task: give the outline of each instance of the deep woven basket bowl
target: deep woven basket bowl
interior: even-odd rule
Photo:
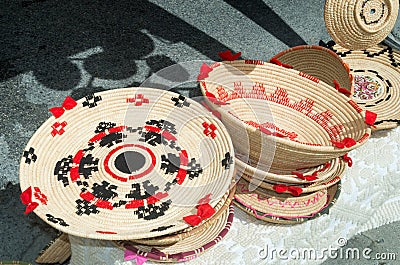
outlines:
[[[264,166],[263,170],[281,174],[290,173],[301,168],[315,167],[341,156],[365,143],[371,134],[370,124],[374,122],[374,114],[365,111],[346,96],[327,84],[307,74],[291,69],[260,61],[252,61],[244,60],[225,63],[217,63],[208,68],[206,73],[201,73],[200,87],[203,93],[208,99],[209,104],[220,117],[230,133],[237,153],[246,154],[254,164],[260,164]]]
[[[21,199],[27,206],[26,213],[33,211],[46,222],[61,231],[76,236],[97,239],[116,240],[149,238],[170,234],[190,227],[183,218],[197,213],[197,205],[208,203],[214,209],[231,186],[234,175],[233,147],[230,136],[221,122],[204,109],[199,103],[172,92],[140,87],[111,90],[91,95],[77,101],[68,97],[60,107],[50,109],[54,116],[49,118],[37,131],[29,141],[20,163],[20,173]]]
[[[339,86],[347,90],[349,95],[351,95],[353,88],[353,79],[350,73],[349,66],[338,55],[327,48],[321,46],[311,45],[302,45],[300,46],[293,47],[283,51],[271,58],[271,61],[276,60],[280,61],[281,63],[289,65],[295,69],[315,77],[331,86],[335,87],[335,80]]]

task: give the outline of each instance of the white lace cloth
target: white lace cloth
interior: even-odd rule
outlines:
[[[400,140],[400,127],[390,131],[375,132],[372,138],[363,146],[351,152],[354,164],[352,168],[348,169],[342,181],[342,190],[337,202],[330,210],[329,214],[301,224],[288,226],[270,224],[256,219],[236,208],[234,221],[231,230],[221,242],[194,260],[187,262],[189,264],[312,264],[320,264],[328,257],[321,258],[324,248],[335,248],[356,234],[400,219],[400,178],[399,174]],[[71,237],[73,255],[71,261],[71,265],[86,264],[135,264],[135,261],[123,261],[123,251],[115,247],[112,242],[93,240]],[[319,257],[313,256],[309,259],[295,260],[296,250],[302,251],[307,248],[315,250]],[[277,257],[277,252],[271,257],[272,249],[283,249],[288,251],[281,259]],[[265,259],[266,251],[268,246],[269,254]],[[145,264],[154,264],[152,261]]]

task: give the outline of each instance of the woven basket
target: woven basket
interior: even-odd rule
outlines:
[[[145,257],[145,258],[159,262],[182,262],[194,259],[215,245],[225,237],[231,227],[234,215],[234,208],[232,204],[215,222],[209,225],[206,232],[188,237],[181,241],[169,246],[164,246],[154,247],[136,244],[128,242],[124,242],[118,243],[123,245],[123,247],[138,255]]]
[[[325,163],[350,151],[364,144],[369,137],[371,132],[370,126],[366,122],[367,113],[361,109],[358,105],[332,87],[301,72],[272,64],[259,61],[235,61],[228,63],[218,63],[212,66],[206,77],[200,83],[201,90],[208,99],[211,107],[220,114],[221,119],[229,131],[234,143],[235,148],[238,153],[247,154],[254,164],[267,165],[262,169],[267,171],[270,164],[272,172],[291,172],[299,168],[314,167]],[[347,141],[346,145],[339,148],[337,144]],[[349,139],[353,144],[347,144]]]
[[[332,38],[343,47],[355,50],[360,50],[368,48],[377,44],[384,40],[391,31],[395,24],[398,15],[399,3],[397,0],[326,0],[324,17],[327,29]]]
[[[332,42],[328,42],[327,47],[331,49],[339,55],[351,67],[351,71],[355,78],[355,90],[352,98],[357,104],[370,111],[377,113],[378,117],[372,129],[375,130],[392,129],[400,124],[400,53],[390,47],[383,45],[377,45],[362,51],[349,50],[341,47]]]
[[[55,263],[62,264],[71,256],[71,246],[69,240],[68,235],[64,233],[63,233],[54,240],[48,244],[45,249],[43,249],[39,255],[35,260],[36,263],[55,264]]]
[[[90,238],[111,240],[149,238],[173,233],[190,227],[182,218],[197,212],[196,205],[208,198],[211,207],[215,207],[229,188],[234,177],[233,156],[233,147],[228,133],[221,122],[204,109],[201,105],[176,93],[146,88],[128,88],[107,91],[88,96],[76,102],[67,97],[61,107],[50,109],[55,116],[48,119],[38,130],[30,140],[21,160],[20,171],[21,198],[27,206],[26,214],[33,210],[40,217],[55,228],[71,235]]]
[[[237,194],[235,195],[234,202],[237,207],[258,219],[273,223],[284,224],[295,224],[314,219],[324,214],[328,214],[330,209],[335,203],[340,194],[341,186],[340,182],[327,189],[322,190],[299,197],[292,197],[286,194],[280,194],[259,188],[252,192],[248,191],[249,183],[243,179],[241,179],[237,188]]]
[[[281,184],[289,186],[301,188],[302,190],[302,194],[314,192],[324,189],[326,189],[338,183],[343,175],[346,169],[346,165],[343,161],[331,175],[327,178],[323,180],[319,180],[312,183],[300,184],[296,184],[294,185],[290,183],[284,182],[277,182],[271,181],[267,179],[261,180],[257,178],[253,175],[243,174],[240,176],[247,181],[253,184],[257,185],[261,188],[269,190],[275,190],[276,186]],[[290,193],[287,189],[284,193]]]
[[[340,158],[336,158],[325,164],[316,167],[297,170],[291,173],[301,173],[305,176],[313,176],[313,174],[316,174],[317,179],[311,179],[307,180],[306,178],[302,179],[298,175],[294,174],[285,174],[273,173],[265,171],[261,169],[257,168],[257,165],[252,166],[251,164],[247,164],[239,159],[235,159],[235,164],[237,171],[239,175],[243,175],[252,176],[254,179],[262,181],[276,182],[276,183],[280,182],[296,184],[310,184],[316,182],[320,182],[330,178],[334,175],[344,166],[343,162]]]
[[[353,88],[352,76],[349,73],[350,71],[348,66],[338,55],[327,48],[314,45],[303,45],[290,48],[279,53],[272,58],[270,61],[277,60],[284,64],[287,64],[291,66],[295,69],[315,77],[331,86],[335,87],[335,81],[343,88],[349,91],[349,95],[351,95]]]
[[[173,234],[160,237],[144,239],[132,240],[130,242],[141,245],[156,246],[162,246],[171,245],[176,243],[188,237],[193,236],[200,233],[204,233],[208,228],[214,222],[220,218],[221,214],[225,213],[227,209],[231,204],[235,193],[236,187],[235,185],[221,200],[215,208],[216,212],[212,217],[203,222],[199,225],[195,227],[190,227],[182,231]]]

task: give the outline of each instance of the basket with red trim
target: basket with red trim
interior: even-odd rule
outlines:
[[[270,62],[280,65],[293,68],[297,70],[312,76],[334,87],[340,92],[348,96],[351,96],[353,89],[353,77],[350,73],[349,66],[343,61],[341,57],[329,49],[321,46],[313,45],[302,45],[300,46],[292,47],[277,54],[271,58]]]
[[[25,214],[33,211],[40,217],[55,228],[71,235],[96,239],[117,240],[150,238],[174,233],[200,224],[213,216],[221,206],[221,200],[226,201],[227,193],[234,180],[234,152],[230,136],[222,123],[208,112],[198,103],[181,95],[167,91],[142,87],[111,90],[90,95],[77,101],[69,97],[59,106],[49,109],[53,115],[38,129],[28,143],[20,163],[20,172],[21,200],[26,206]],[[199,207],[206,208],[205,214],[198,214]]]
[[[279,174],[290,173],[300,168],[307,168],[321,165],[335,158],[340,157],[365,143],[371,134],[370,126],[374,124],[377,115],[372,112],[365,111],[345,95],[326,83],[308,74],[281,66],[257,60],[238,60],[240,61],[219,62],[209,66],[204,64],[200,69],[199,80],[202,93],[206,97],[211,108],[218,114],[230,133],[236,150],[240,153],[246,154],[253,163],[264,165],[264,169]]]

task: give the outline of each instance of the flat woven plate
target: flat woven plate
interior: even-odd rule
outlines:
[[[169,246],[154,247],[142,245],[137,245],[127,242],[123,243],[124,247],[129,250],[138,255],[145,257],[150,260],[161,262],[181,262],[194,259],[215,245],[223,239],[230,229],[234,215],[234,208],[232,204],[204,233],[194,235]]]
[[[399,0],[326,0],[324,17],[326,26],[329,33],[334,40],[343,47],[355,50],[362,50],[373,46],[384,40],[394,27],[398,14],[399,4]]]
[[[286,224],[295,224],[314,219],[322,215],[329,213],[329,209],[335,204],[340,194],[341,188],[341,183],[339,182],[326,190],[310,194],[308,196],[306,200],[302,199],[298,199],[298,204],[291,202],[289,202],[281,198],[277,201],[275,197],[261,195],[265,192],[258,193],[260,192],[253,193],[254,198],[257,198],[262,201],[266,205],[263,207],[259,207],[252,205],[252,200],[246,198],[242,196],[235,197],[234,202],[237,207],[258,219],[273,223]],[[302,211],[302,214],[295,216],[295,214],[289,216],[286,214],[282,216],[281,214],[282,210],[273,211],[271,207],[275,207],[277,209],[280,207],[285,208],[290,207],[291,209],[294,205],[298,212]],[[242,189],[245,193],[249,183],[244,180],[240,185],[244,184],[243,187],[238,186],[237,190]],[[320,204],[320,200],[325,201],[325,203],[317,207],[309,207],[309,205],[316,204]],[[295,213],[296,209],[292,209],[291,212]],[[311,208],[315,208],[315,210],[309,211]],[[303,215],[308,211],[308,215]],[[295,199],[300,197],[291,197]],[[266,211],[269,207],[270,209]]]
[[[233,158],[233,147],[229,136],[222,123],[199,104],[178,94],[160,90],[145,88],[127,88],[108,91],[88,96],[78,101],[76,106],[69,100],[64,101],[62,107],[53,111],[58,117],[51,117],[40,127],[28,143],[20,164],[20,182],[22,193],[28,212],[33,209],[36,214],[52,226],[66,233],[82,237],[112,240],[145,238],[159,236],[182,230],[189,226],[182,218],[197,213],[196,204],[207,202],[214,208],[230,187],[234,175]]]
[[[353,99],[357,104],[370,111],[377,113],[377,118],[374,130],[390,129],[400,125],[400,53],[385,45],[377,45],[362,51],[349,50],[334,44],[334,42],[328,42],[327,46],[343,58],[344,61],[349,64],[352,73],[354,77],[354,90]]]

